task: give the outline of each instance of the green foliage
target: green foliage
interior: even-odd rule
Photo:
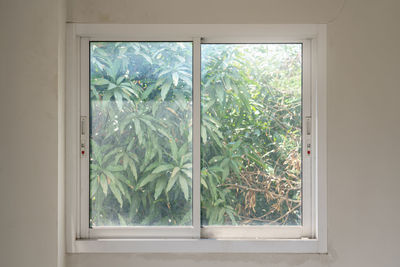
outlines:
[[[301,73],[301,45],[277,44],[279,45],[203,45],[202,54],[202,146],[202,179],[205,184],[202,188],[202,224],[234,224],[292,224],[296,225],[301,223]]]
[[[110,42],[104,43],[96,42],[91,44],[91,145],[90,149],[91,209],[91,225],[172,225],[191,224],[191,200],[192,155],[191,134],[191,74],[191,43],[152,43]]]
[[[90,158],[90,225],[191,225],[192,183],[192,56],[191,43],[145,42],[91,42],[91,64],[90,111],[91,115]],[[202,45],[202,95],[201,154],[202,224],[301,224],[301,45]]]

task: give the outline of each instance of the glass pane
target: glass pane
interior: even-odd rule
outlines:
[[[90,42],[90,226],[161,226],[192,225],[192,43],[188,42]]]
[[[302,95],[302,44],[203,44],[202,49],[202,72],[201,105],[202,109],[201,132],[201,185],[202,225],[301,225],[301,211],[302,137],[301,133]]]

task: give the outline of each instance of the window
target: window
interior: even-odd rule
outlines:
[[[318,252],[326,251],[325,142],[324,26],[315,25],[238,25],[234,26],[166,25],[77,25],[69,26],[68,60],[67,132],[68,222],[68,249],[72,252]]]

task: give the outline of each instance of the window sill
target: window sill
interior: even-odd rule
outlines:
[[[243,240],[199,239],[109,239],[95,239],[91,240],[77,240],[73,242],[72,251],[67,251],[70,253],[327,253],[326,247],[320,240],[314,239],[293,239]]]

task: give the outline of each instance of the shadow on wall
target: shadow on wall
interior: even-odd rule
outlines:
[[[136,24],[252,24],[265,24],[270,23],[277,24],[281,23],[286,24],[294,23],[298,24],[317,23],[327,23],[333,21],[341,11],[344,5],[345,0],[298,0],[294,1],[288,0],[220,0],[216,1],[212,0],[160,0],[138,1],[115,0],[111,1],[107,0],[70,0],[68,4],[67,22],[80,23],[113,23]]]

